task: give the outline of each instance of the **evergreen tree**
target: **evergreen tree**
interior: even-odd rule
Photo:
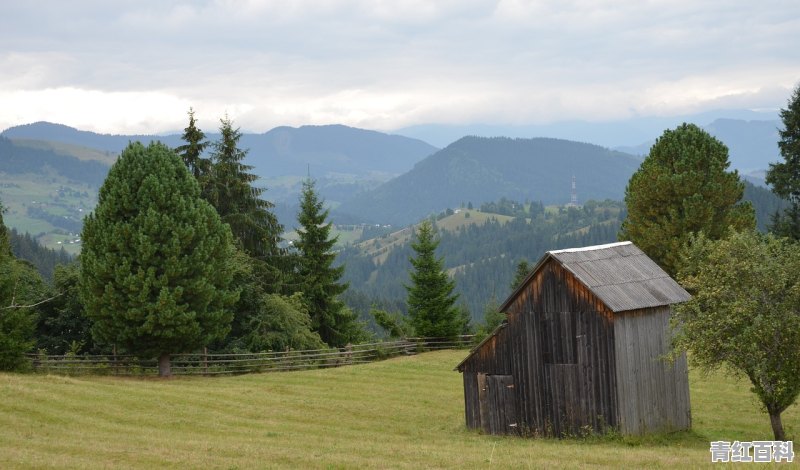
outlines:
[[[8,233],[2,218],[3,207],[0,202],[0,370],[22,370],[29,364],[24,354],[29,352],[35,343],[34,336],[34,331],[36,320],[36,311],[30,306],[45,298],[47,293],[46,288],[40,277],[30,263],[16,260],[12,255]]]
[[[439,241],[434,239],[433,227],[427,219],[419,227],[416,234],[416,239],[411,246],[417,256],[410,259],[413,269],[410,273],[411,285],[407,285],[409,315],[416,334],[425,337],[453,337],[459,335],[464,327],[461,313],[455,304],[458,296],[453,294],[455,284],[444,270],[444,259],[435,257],[435,251]]]
[[[46,350],[48,354],[63,354],[82,351],[94,353],[102,352],[95,348],[91,335],[92,321],[84,315],[84,310],[79,293],[80,265],[77,261],[66,265],[56,265],[54,276],[54,289],[58,296],[42,306],[36,334],[38,348]]]
[[[298,283],[311,318],[313,328],[329,346],[339,347],[365,338],[363,327],[357,320],[356,315],[345,306],[338,296],[346,290],[349,285],[339,282],[344,272],[344,266],[333,267],[336,256],[333,247],[337,241],[337,237],[330,238],[331,224],[327,222],[328,210],[323,210],[323,202],[318,198],[313,180],[307,179],[303,184],[298,221],[301,227],[297,229],[298,239],[294,244],[298,254]]]
[[[73,261],[73,257],[67,253],[63,247],[57,251],[40,245],[37,240],[28,233],[21,235],[13,228],[8,231],[12,254],[18,259],[27,261],[33,264],[44,279],[48,281],[52,281],[56,266],[60,264],[68,264]]]
[[[625,194],[628,215],[620,231],[619,240],[631,240],[671,275],[675,276],[680,267],[680,252],[691,234],[702,231],[710,239],[720,239],[731,226],[736,230],[749,229],[755,227],[755,217],[750,203],[740,203],[745,188],[736,171],[729,172],[728,150],[721,142],[693,124],[684,124],[673,130],[667,130],[656,142],[640,167],[630,179]]]
[[[181,139],[187,143],[174,149],[182,159],[188,170],[193,175],[200,185],[202,195],[206,196],[209,174],[211,167],[211,160],[202,157],[203,153],[209,144],[205,139],[205,133],[196,126],[195,113],[191,107],[188,113],[189,117],[189,125],[185,129]]]
[[[258,177],[251,173],[252,166],[242,163],[248,152],[239,148],[239,141],[242,135],[238,128],[234,129],[231,120],[227,117],[221,120],[220,140],[213,143],[211,179],[209,183],[209,200],[217,210],[223,222],[229,225],[235,239],[249,255],[266,263],[263,272],[265,276],[264,282],[273,284],[278,282],[282,251],[278,248],[283,228],[271,211],[273,204],[261,198],[265,189],[252,186]]]
[[[192,351],[226,335],[230,327],[232,315],[230,308],[239,293],[230,289],[232,242],[230,231],[211,206],[201,198],[198,184],[175,153],[161,143],[153,143],[146,147],[139,143],[132,143],[121,154],[101,188],[95,212],[86,217],[82,234],[80,293],[87,314],[93,322],[92,333],[95,341],[105,345],[115,345],[119,351],[159,358],[160,375],[170,375],[170,354]]]
[[[529,275],[532,268],[529,264],[527,260],[523,259],[517,264],[514,278],[510,286],[512,292],[517,289],[520,285],[527,277]]]
[[[766,177],[766,182],[772,186],[775,193],[779,196],[789,201],[791,205],[781,213],[775,213],[771,229],[778,235],[788,237],[794,240],[800,240],[800,85],[798,85],[788,103],[787,108],[781,110],[781,116],[784,126],[780,133],[780,139],[778,143],[784,162],[771,164]]]

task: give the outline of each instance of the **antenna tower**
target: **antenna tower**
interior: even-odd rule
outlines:
[[[572,176],[571,193],[571,200],[569,205],[576,208],[577,204],[576,181],[575,175]]]

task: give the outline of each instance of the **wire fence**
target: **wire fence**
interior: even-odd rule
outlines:
[[[290,350],[278,352],[244,353],[217,353],[205,351],[189,354],[175,354],[171,356],[171,370],[173,375],[202,375],[206,376],[316,369],[368,363],[403,355],[412,355],[425,351],[466,348],[472,344],[473,335],[467,335],[454,338],[406,338],[401,340],[350,345],[343,348],[308,350]],[[157,358],[143,358],[131,355],[81,355],[71,354],[61,355],[29,354],[30,358],[35,373],[70,375],[157,376],[159,371]]]

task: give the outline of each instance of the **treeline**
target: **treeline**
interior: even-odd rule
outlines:
[[[48,353],[133,354],[142,357],[158,357],[160,374],[169,376],[171,354],[203,350],[235,352],[339,347],[369,339],[363,324],[339,297],[348,287],[339,281],[344,268],[333,265],[335,239],[330,236],[331,225],[311,179],[304,182],[298,217],[298,239],[290,248],[284,246],[280,224],[249,166],[242,163],[248,151],[239,147],[240,132],[227,117],[221,120],[219,141],[208,142],[190,110],[183,146],[173,149],[157,142],[146,146],[134,141],[123,151],[100,188],[99,204],[84,220],[81,236],[83,244],[79,262],[53,268],[42,263],[41,272],[53,271],[53,284],[49,286],[22,255],[35,260],[39,255],[30,236],[21,238],[19,255],[12,254],[9,233],[0,220],[0,307],[5,313],[0,316],[0,369],[22,369],[26,362],[24,354],[38,349]]]
[[[755,213],[758,231],[767,232],[774,216],[789,207],[789,202],[779,197],[773,192],[766,188],[757,186],[743,179],[744,187],[744,194],[743,199],[751,203]]]
[[[39,244],[36,239],[28,233],[20,234],[16,229],[12,228],[9,233],[11,251],[15,257],[30,262],[37,270],[48,282],[52,282],[56,266],[69,264],[73,261],[73,257],[62,248],[59,250],[50,249]]]

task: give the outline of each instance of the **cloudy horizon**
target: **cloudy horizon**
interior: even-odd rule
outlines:
[[[386,131],[422,124],[524,126],[566,121],[607,122],[632,118],[674,116],[720,109],[776,110],[784,106],[800,77],[800,3],[791,1],[653,1],[649,2],[482,0],[411,1],[303,0],[293,2],[214,0],[193,2],[146,0],[61,2],[49,0],[6,4],[0,26],[0,129],[37,121],[49,121],[104,133],[160,133],[184,128],[189,107],[196,109],[200,126],[211,129],[226,112],[243,130],[263,132],[280,125],[336,124]]]

